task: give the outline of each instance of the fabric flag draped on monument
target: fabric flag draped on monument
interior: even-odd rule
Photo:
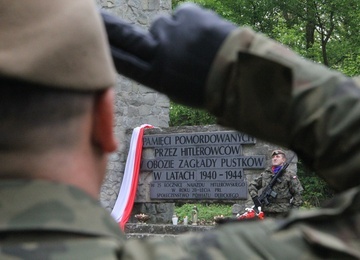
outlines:
[[[118,223],[122,230],[124,230],[125,225],[130,217],[135,199],[139,176],[141,158],[143,142],[143,137],[144,129],[149,128],[153,128],[153,126],[148,124],[144,124],[139,127],[136,127],[133,131],[131,139],[130,146],[125,168],[124,174],[119,193],[112,211],[111,214]]]

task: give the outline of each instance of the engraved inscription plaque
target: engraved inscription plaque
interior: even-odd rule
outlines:
[[[158,134],[154,135],[144,136],[143,141],[143,147],[153,149],[153,159],[143,159],[141,165],[141,171],[151,171],[153,179],[150,185],[150,198],[164,200],[189,200],[193,199],[204,200],[234,200],[247,198],[247,183],[244,174],[244,169],[263,169],[265,164],[265,155],[256,155],[246,156],[242,154],[242,145],[255,145],[256,139],[248,135],[234,131],[222,131],[220,132],[192,133],[183,133],[162,135]]]

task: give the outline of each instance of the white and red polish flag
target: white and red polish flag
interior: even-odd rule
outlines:
[[[125,167],[124,175],[116,201],[111,214],[118,223],[122,230],[124,230],[125,225],[130,217],[135,199],[138,183],[142,151],[143,141],[143,137],[144,129],[149,128],[153,128],[153,126],[148,124],[144,124],[139,127],[136,127],[133,131],[131,139],[129,151]]]

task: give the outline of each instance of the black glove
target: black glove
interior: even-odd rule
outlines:
[[[161,92],[180,103],[197,107],[202,107],[204,103],[205,85],[211,65],[219,48],[226,37],[236,26],[222,19],[213,12],[205,10],[193,4],[184,4],[175,11],[174,15],[160,17],[152,24],[148,32],[137,27],[124,22],[103,12],[102,13],[111,47],[112,54],[116,68],[119,73]]]

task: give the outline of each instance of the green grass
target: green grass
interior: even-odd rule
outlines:
[[[190,224],[191,224],[192,214],[193,207],[196,205],[198,210],[198,220],[200,225],[214,225],[214,217],[222,215],[225,217],[232,217],[232,205],[220,204],[210,204],[202,203],[204,204],[197,203],[192,204],[177,204],[175,207],[175,213],[179,218],[179,224],[183,223],[184,216],[187,216]],[[307,209],[314,208],[314,205],[305,200],[301,208],[302,210]]]
[[[179,221],[181,224],[185,216],[188,216],[189,222],[190,223],[191,223],[192,211],[194,206],[196,205],[198,210],[198,221],[203,225],[212,225],[214,221],[214,217],[217,216],[223,215],[225,217],[231,217],[232,215],[232,205],[214,204],[202,204],[197,203],[193,204],[189,204],[177,205],[175,208],[175,214],[179,217]]]

